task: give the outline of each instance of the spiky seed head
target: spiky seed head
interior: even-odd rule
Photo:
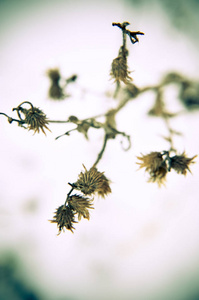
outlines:
[[[190,164],[196,163],[193,161],[197,156],[198,155],[192,156],[194,157],[188,158],[185,153],[184,151],[181,155],[176,155],[170,158],[170,164],[171,168],[175,170],[178,174],[182,174],[186,176],[187,175],[187,171],[191,172],[190,167],[189,169]]]
[[[109,184],[110,182],[103,173],[98,171],[96,167],[93,167],[88,171],[84,165],[83,166],[86,172],[81,172],[79,175],[77,182],[74,185],[76,189],[80,190],[83,194],[87,195],[91,195],[97,193],[99,196],[104,197],[109,193],[111,193],[111,189]]]
[[[93,204],[93,199],[92,199],[78,195],[77,196],[76,194],[69,197],[68,202],[70,207],[74,212],[78,214],[78,221],[82,220],[81,219],[81,217],[85,218],[89,220],[90,218],[89,208],[90,209],[94,209]]]
[[[47,71],[46,73],[49,78],[54,82],[58,82],[61,78],[60,72],[58,68],[54,68],[56,69],[51,69],[47,70]]]
[[[125,83],[126,84],[127,84],[133,79],[129,76],[130,72],[131,71],[128,71],[127,61],[126,57],[125,57],[121,55],[114,59],[112,63],[111,70],[110,74],[113,79],[115,79],[115,82],[119,82],[121,81]]]
[[[163,156],[160,152],[152,152],[146,155],[142,155],[141,157],[137,157],[141,162],[136,163],[140,165],[140,168],[145,168],[145,171],[149,173],[150,176],[148,181],[151,182],[157,182],[158,186],[160,186],[165,183],[166,180],[167,170],[166,162],[164,161]]]
[[[40,130],[45,134],[46,134],[44,130],[44,129],[51,130],[47,127],[48,123],[48,120],[46,116],[43,112],[43,111],[38,108],[34,107],[32,107],[29,109],[25,109],[21,107],[20,110],[24,115],[25,117],[24,122],[27,126],[28,131],[29,130],[33,130],[35,134],[36,132],[39,133],[40,131]]]
[[[61,205],[62,206],[58,207],[53,218],[54,219],[49,221],[52,223],[57,223],[57,226],[59,230],[58,235],[66,228],[66,229],[71,231],[72,233],[74,228],[75,229],[73,226],[73,223],[77,223],[74,218],[74,213],[70,207],[69,206]]]

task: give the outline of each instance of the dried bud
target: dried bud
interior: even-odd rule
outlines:
[[[58,68],[54,68],[56,69],[49,69],[47,72],[48,77],[54,82],[58,83],[61,78],[60,72]]]
[[[110,74],[112,78],[119,82],[121,81],[125,83],[126,84],[128,83],[133,79],[128,75],[132,72],[128,71],[127,60],[125,56],[121,55],[122,56],[119,56],[113,60]]]
[[[88,132],[89,127],[90,129],[90,124],[88,122],[84,121],[82,121],[79,125],[78,123],[77,130],[78,132],[83,133],[86,139],[88,139],[88,134],[87,134]]]
[[[99,172],[96,167],[92,167],[88,172],[84,165],[83,166],[85,170],[84,174],[82,171],[79,175],[79,177],[76,183],[74,183],[74,187],[79,190],[86,195],[91,195],[97,193],[99,196],[104,197],[109,193],[111,193],[111,189],[109,185],[109,180],[105,177],[104,173]]]
[[[63,100],[65,98],[64,93],[62,89],[58,84],[52,83],[49,89],[48,96],[49,94],[49,97],[55,100]]]
[[[75,82],[76,81],[78,76],[75,74],[66,79],[66,83],[68,84],[72,82]]]
[[[191,158],[188,158],[185,153],[184,151],[181,155],[176,155],[172,157],[170,157],[170,167],[175,170],[178,174],[181,174],[186,175],[188,170],[190,173],[189,165],[196,162],[192,161],[198,156],[196,155]]]
[[[76,116],[72,115],[70,117],[69,115],[68,122],[70,122],[76,124],[77,124],[79,120]]]
[[[57,226],[59,230],[58,235],[62,232],[60,231],[64,231],[65,228],[71,231],[72,233],[74,228],[75,229],[73,226],[73,223],[77,223],[74,219],[74,213],[70,207],[68,206],[63,205],[59,207],[58,207],[53,218],[54,219],[49,221],[52,223],[57,223]]]
[[[166,180],[167,169],[166,162],[164,161],[162,156],[164,156],[159,152],[151,152],[151,153],[146,155],[142,155],[142,157],[137,157],[138,159],[142,161],[143,162],[138,163],[136,163],[140,165],[140,168],[145,168],[145,172],[146,170],[149,174],[150,175],[149,182],[157,182],[158,186],[161,186],[161,184],[164,184]]]
[[[61,78],[61,77],[59,69],[51,69],[47,71],[47,74],[51,81],[51,85],[48,93],[50,98],[55,99],[64,99],[64,93],[61,86],[60,86],[59,82]]]
[[[132,83],[128,83],[125,88],[125,92],[127,93],[130,98],[135,98],[139,93],[139,88]]]
[[[92,203],[93,199],[86,198],[79,195],[73,195],[69,197],[68,201],[69,205],[74,212],[78,214],[78,221],[82,220],[81,219],[81,217],[85,218],[89,220],[90,218],[89,210],[87,209],[94,209],[94,206],[93,208]]]
[[[186,109],[190,110],[194,110],[199,109],[199,82],[195,81],[197,82],[192,81],[184,80],[181,85],[180,93],[179,97]]]

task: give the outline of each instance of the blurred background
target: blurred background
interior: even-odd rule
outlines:
[[[169,174],[166,186],[160,189],[154,184],[147,183],[147,175],[142,171],[137,172],[136,156],[166,149],[169,145],[161,136],[168,134],[162,119],[146,116],[154,101],[154,94],[146,93],[127,105],[117,116],[117,128],[132,136],[132,148],[127,152],[122,150],[120,137],[109,142],[105,153],[97,168],[111,180],[112,194],[105,199],[96,198],[90,221],[84,220],[77,224],[74,234],[66,232],[57,237],[57,226],[49,222],[58,206],[63,204],[69,189],[68,182],[75,182],[84,165],[89,169],[94,162],[103,143],[103,132],[89,130],[89,141],[76,132],[55,141],[55,137],[71,129],[68,124],[50,124],[51,133],[34,135],[13,123],[9,124],[4,116],[0,116],[0,141],[1,147],[0,170],[0,300],[47,300],[102,300],[195,300],[199,299],[199,201],[198,193],[199,171],[198,158],[186,178],[173,173]],[[83,119],[103,112],[117,104],[109,95],[115,87],[109,76],[112,61],[117,55],[122,42],[120,30],[112,26],[112,22],[129,21],[129,30],[145,32],[138,44],[132,45],[128,40],[129,57],[128,64],[134,84],[140,87],[157,84],[167,72],[175,71],[193,80],[197,87],[199,63],[198,54],[199,0],[149,0],[81,1],[71,0],[46,1],[0,0],[0,111],[15,117],[12,108],[27,100],[44,111],[50,120],[66,120],[71,114]],[[166,93],[166,100],[172,109],[186,111],[173,121],[172,126],[184,134],[174,142],[180,153],[185,150],[189,158],[199,153],[198,127],[199,123],[197,106],[199,95],[195,95],[196,107],[193,111],[181,104],[176,86],[170,86]],[[53,101],[48,98],[49,80],[45,72],[51,68],[59,68],[65,79],[73,74],[79,75],[77,81],[69,86],[67,92],[71,96],[62,101]]]

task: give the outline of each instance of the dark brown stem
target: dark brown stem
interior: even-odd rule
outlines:
[[[70,133],[71,132],[77,130],[77,126],[76,128],[72,129],[57,137],[54,139],[56,140],[61,137],[65,135],[68,135],[69,137]]]
[[[116,88],[114,93],[113,98],[117,98],[118,93],[120,88],[120,83],[117,79],[116,84]]]
[[[93,165],[94,168],[99,162],[102,157],[106,147],[108,139],[109,139],[107,134],[105,134],[104,139],[103,145],[101,150],[98,155],[97,159]]]
[[[73,191],[74,189],[74,185],[70,183],[68,183],[71,187],[71,188],[68,194],[67,193],[67,197],[64,204],[66,206],[68,202],[68,200],[70,196],[70,195]]]
[[[0,112],[0,115],[5,115],[3,116],[7,117],[8,121],[10,124],[14,121],[19,123],[20,124],[24,124],[24,121],[22,120],[15,119],[11,117],[10,118],[7,114],[3,113]]]
[[[68,119],[67,121],[61,120],[60,120],[48,120],[48,123],[69,123]]]
[[[23,102],[19,105],[17,106],[19,107],[23,105],[24,104],[29,104],[33,110],[34,107],[32,103],[28,101],[25,101]]]
[[[105,114],[101,114],[91,117],[81,120],[82,122],[85,121],[98,118],[102,117],[106,115],[106,112]],[[70,121],[68,120],[48,120],[49,123],[70,123]]]
[[[125,57],[126,55],[126,30],[124,30],[126,29],[122,30],[123,36],[123,53]]]
[[[169,151],[174,151],[175,153],[176,149],[174,147],[173,137],[174,133],[170,125],[169,118],[167,117],[163,117],[168,131],[169,132],[168,141],[170,143],[170,147]]]

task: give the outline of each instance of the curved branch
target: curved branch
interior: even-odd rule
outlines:
[[[108,134],[105,134],[104,139],[103,145],[101,151],[100,151],[96,160],[94,164],[93,165],[94,168],[98,163],[102,157],[106,147],[108,139],[109,139]]]

